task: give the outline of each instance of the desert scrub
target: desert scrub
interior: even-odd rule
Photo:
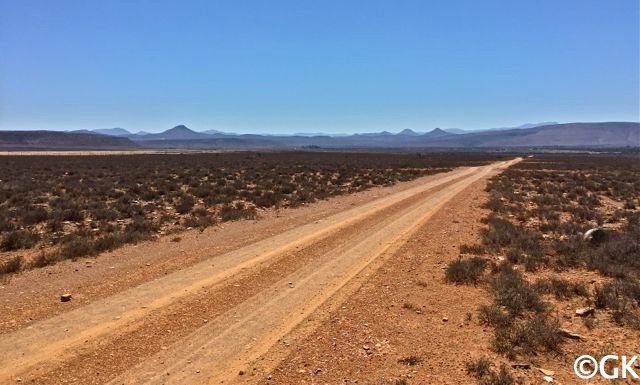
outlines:
[[[43,247],[50,255],[63,248],[60,256],[40,260],[39,264],[66,258],[75,258],[149,238],[153,234],[169,234],[188,227],[203,228],[222,221],[256,218],[259,209],[295,206],[338,195],[351,193],[377,186],[384,186],[446,171],[459,166],[474,166],[505,158],[505,155],[472,153],[433,153],[425,154],[357,153],[289,151],[267,153],[251,152],[216,154],[135,154],[123,156],[5,156],[0,166],[3,183],[0,187],[0,250],[5,251]],[[85,240],[70,239],[70,234]]]
[[[453,283],[472,284],[477,284],[481,278],[484,271],[487,265],[487,261],[483,258],[479,257],[472,257],[467,259],[458,259],[449,263],[446,268],[445,273],[446,280]]]

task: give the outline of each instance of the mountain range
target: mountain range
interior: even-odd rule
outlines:
[[[90,132],[64,132],[40,130],[42,131],[0,131],[0,149],[14,151],[58,150],[84,150],[103,149],[108,150],[112,149],[135,148],[139,148],[140,146],[126,137],[122,137],[103,135]]]
[[[462,131],[435,129],[425,133],[407,129],[394,133],[388,131],[347,135],[311,134],[277,135],[228,133],[215,130],[197,132],[183,125],[179,125],[160,133],[131,132],[121,128],[70,131],[66,132],[46,131],[0,131],[0,149],[22,149],[155,148],[190,148],[195,149],[228,148],[438,148],[506,148],[539,147],[640,147],[640,122],[599,122],[599,123],[529,124],[513,128],[499,128],[480,131]]]

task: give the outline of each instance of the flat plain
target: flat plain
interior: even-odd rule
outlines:
[[[176,154],[62,157],[13,157],[3,172],[3,240],[20,230],[38,234],[36,242],[2,252],[4,274],[0,290],[0,355],[0,382],[111,384],[218,383],[310,384],[359,383],[371,384],[478,383],[484,384],[541,383],[543,375],[536,367],[552,372],[555,382],[574,383],[572,361],[577,353],[638,352],[638,329],[638,173],[635,156],[571,156],[541,155],[522,157],[493,154],[386,154],[297,152],[293,153]],[[127,235],[137,220],[153,223],[140,236],[100,249],[94,244],[110,234]],[[65,218],[55,234],[50,224],[58,219],[59,197],[80,213],[74,218]],[[64,255],[69,239],[94,245],[75,255]],[[603,238],[585,240],[586,231],[595,227],[603,230]],[[25,220],[39,206],[47,215],[41,221]],[[98,209],[115,211],[112,217],[96,219]],[[591,308],[587,316],[575,315],[578,308]],[[566,330],[579,335],[581,339],[566,339]],[[63,293],[71,293],[72,301],[60,302]],[[527,370],[513,363],[528,363]]]

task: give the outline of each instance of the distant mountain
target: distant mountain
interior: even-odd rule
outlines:
[[[154,140],[185,140],[206,139],[211,137],[211,135],[194,131],[183,125],[178,125],[161,133],[153,134],[140,135],[136,140],[143,140],[147,141]]]
[[[450,133],[461,134],[482,132],[489,131],[501,131],[517,129],[524,129],[537,127],[542,126],[550,125],[554,125],[559,124],[556,122],[542,122],[538,123],[526,123],[522,125],[514,127],[502,127],[498,128],[478,129],[469,129],[451,128],[447,128],[444,130]]]
[[[405,129],[401,131],[396,135],[398,135],[416,136],[421,135],[420,134],[410,129]]]
[[[449,132],[447,132],[439,128],[435,128],[435,129],[422,135],[423,139],[424,137],[435,138],[449,137],[453,135],[456,135]]]
[[[519,129],[487,131],[463,134],[433,140],[422,144],[427,147],[460,147],[464,148],[501,147],[534,147],[553,146],[612,147],[629,146],[636,147],[640,146],[640,123],[632,122],[604,122],[600,123],[579,123],[557,124]]]
[[[295,133],[290,136],[309,137],[322,136],[339,137],[350,136],[350,134],[339,133],[335,134],[329,134],[321,132],[302,132],[298,133]],[[279,136],[289,136],[287,135],[276,135]]]
[[[130,132],[122,128],[108,128],[104,129],[97,129],[91,130],[91,132],[100,134],[105,135],[114,136],[118,136],[127,137],[133,135]]]
[[[151,134],[132,134],[128,137],[104,135],[84,130],[80,132],[26,131],[0,132],[0,148],[25,149],[77,149],[132,148],[136,146],[148,148],[275,148],[279,149],[309,147],[332,148],[464,148],[566,147],[578,146],[587,147],[620,147],[629,146],[640,147],[640,123],[630,122],[604,122],[600,123],[578,123],[543,125],[526,128],[499,129],[455,134],[439,128],[422,134],[407,128],[395,134],[388,131],[337,136],[323,134],[287,135],[272,135],[196,132],[183,125],[179,125],[161,133]]]
[[[456,134],[463,134],[471,132],[473,131],[467,130],[466,130],[458,128],[445,128],[444,131],[449,133]]]
[[[202,133],[212,135],[238,135],[234,133],[225,132],[211,129],[209,130],[202,131]]]
[[[639,139],[640,124],[627,122],[606,122],[602,123],[580,123],[541,125],[529,123],[512,129],[492,129],[483,131],[454,133],[438,128],[426,133],[419,133],[410,129],[405,129],[395,134],[388,131],[338,136],[333,136],[324,134],[284,135],[233,134],[216,131],[196,132],[183,125],[177,126],[162,133],[156,134],[136,135],[129,137],[135,142],[145,147],[180,148],[289,148],[314,146],[326,148],[413,148],[428,147],[459,148],[555,146],[640,146]]]
[[[7,150],[94,150],[121,149],[128,149],[140,147],[139,145],[126,138],[98,134],[96,133],[74,132],[42,131],[0,131],[0,149]]]
[[[386,136],[390,136],[394,135],[394,134],[388,131],[381,131],[383,132],[369,133],[360,133],[352,135],[354,136],[368,136],[373,137]]]
[[[541,126],[556,125],[560,123],[553,121],[549,121],[551,122],[530,123],[526,123],[522,125],[513,128],[520,129],[532,128]],[[511,129],[509,128],[503,128],[506,129]]]

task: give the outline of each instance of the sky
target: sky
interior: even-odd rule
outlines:
[[[425,132],[436,127],[472,129],[515,126],[529,122],[640,121],[640,8],[638,0],[436,1],[375,0],[207,1],[0,0],[0,130],[67,130],[121,127],[133,131],[159,132],[182,123],[197,131],[212,129],[246,133],[275,133],[314,132],[337,133],[413,130]]]

